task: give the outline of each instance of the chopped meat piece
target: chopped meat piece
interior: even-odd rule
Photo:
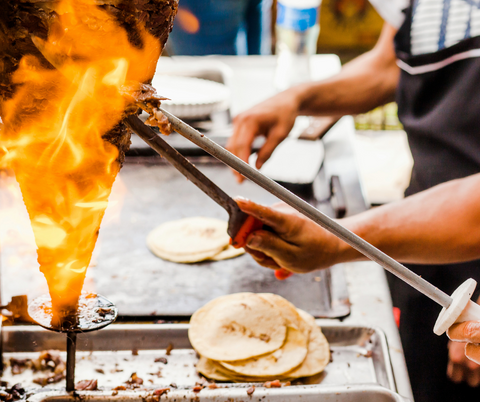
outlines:
[[[159,363],[168,364],[168,362],[167,358],[163,357],[158,357],[160,358],[156,358],[154,361],[154,362]]]
[[[136,373],[132,373],[131,377],[125,383],[127,384],[127,388],[130,389],[132,389],[139,388],[143,383],[144,382],[142,378],[138,377]]]
[[[16,401],[22,399],[24,399],[25,395],[25,389],[22,388],[21,384],[15,384],[13,387],[9,388],[6,387],[6,382],[4,385],[2,382],[2,386],[0,388],[0,401],[8,402],[12,401]]]
[[[209,383],[207,387],[210,389],[217,389],[218,387],[216,383]]]
[[[154,391],[154,395],[159,396],[160,396],[170,391],[170,388],[159,388],[161,389],[157,389]]]
[[[122,385],[120,386],[118,386],[112,389],[115,391],[123,391],[127,390],[127,387],[126,387]]]
[[[57,352],[50,351],[41,353],[37,359],[32,360],[32,369],[35,371],[52,371],[46,376],[36,378],[32,381],[42,386],[47,386],[45,385],[56,383],[65,379],[66,373],[66,364]]]
[[[31,359],[20,359],[10,358],[10,363],[12,375],[17,375],[22,373],[27,369],[32,367],[32,363]]]
[[[168,357],[171,353],[171,352],[174,348],[173,344],[169,344],[166,350],[166,354]]]
[[[251,387],[247,389],[247,393],[248,395],[252,395],[255,391],[255,386],[251,386]]]
[[[105,371],[104,370],[100,368],[96,368],[95,370],[96,372],[101,374],[105,374]]]
[[[174,130],[169,120],[160,110],[156,109],[152,109],[149,118],[144,122],[148,125],[158,127],[160,132],[165,135],[169,135],[174,132]]]
[[[97,380],[96,379],[94,380],[84,380],[80,381],[75,385],[75,389],[80,391],[87,390],[97,390],[98,388]]]
[[[204,387],[201,385],[197,385],[193,387],[192,390],[193,392],[197,393],[201,391]]]
[[[264,387],[269,388],[277,388],[281,387],[281,384],[279,380],[278,379],[273,381],[268,381],[263,384]]]

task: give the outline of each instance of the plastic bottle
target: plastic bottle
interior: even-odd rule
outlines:
[[[299,83],[307,81],[311,79],[310,68],[310,56],[316,53],[317,42],[320,29],[319,24],[319,11],[321,0],[277,0],[276,42],[276,51],[278,59],[275,77],[275,86],[277,90],[281,91]]]

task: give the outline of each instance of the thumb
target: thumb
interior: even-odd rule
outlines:
[[[274,209],[270,207],[263,206],[241,197],[237,197],[235,200],[242,211],[254,217],[273,229],[277,233],[281,235],[288,233],[288,229],[291,224],[288,218],[291,215]]]

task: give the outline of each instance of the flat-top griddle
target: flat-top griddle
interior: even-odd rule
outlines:
[[[161,317],[189,316],[210,300],[221,295],[244,291],[259,292],[272,292],[283,296],[299,307],[318,317],[341,317],[349,314],[348,296],[341,266],[325,271],[295,276],[283,282],[276,280],[273,271],[261,267],[248,255],[224,261],[181,264],[165,261],[153,255],[146,246],[146,237],[151,230],[165,222],[192,216],[205,216],[227,220],[229,215],[173,168],[158,157],[128,158],[120,174],[120,179],[116,186],[125,190],[118,200],[122,205],[120,215],[113,220],[107,218],[102,227],[94,260],[96,266],[89,268],[89,275],[93,280],[95,291],[104,295],[115,303],[122,317],[154,316]],[[277,202],[277,198],[250,182],[238,185],[229,169],[210,158],[206,157],[192,160],[198,168],[231,196],[240,195],[267,205]],[[328,212],[329,206],[325,204],[324,211]]]

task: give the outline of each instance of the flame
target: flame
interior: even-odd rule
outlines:
[[[198,32],[200,28],[200,23],[197,17],[191,12],[184,8],[179,7],[177,17],[177,22],[181,29],[185,31],[190,34],[194,34]]]
[[[52,28],[47,41],[32,37],[34,44],[54,68],[45,68],[45,61],[32,55],[24,56],[13,78],[17,88],[14,97],[3,104],[3,129],[0,134],[2,164],[12,168],[22,191],[24,201],[29,214],[37,248],[38,261],[47,281],[56,312],[74,310],[82,287],[114,180],[120,168],[118,147],[102,138],[120,122],[127,105],[120,88],[129,81],[147,82],[153,77],[157,61],[161,52],[160,43],[142,27],[138,27],[139,37],[133,46],[126,31],[105,11],[95,5],[96,0],[61,0],[57,6],[58,20]]]

